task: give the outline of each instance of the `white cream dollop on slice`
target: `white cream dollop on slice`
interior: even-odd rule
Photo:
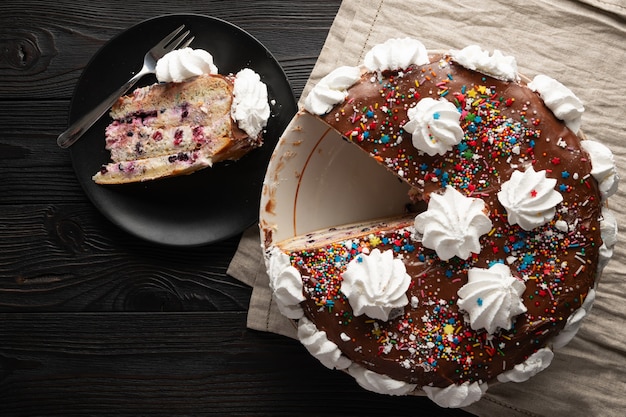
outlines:
[[[213,56],[205,50],[186,47],[181,49],[175,50],[168,53],[158,60],[156,66],[156,77],[159,82],[181,82],[193,77],[205,74],[217,74],[218,70],[213,61]]]
[[[620,178],[617,171],[613,154],[609,148],[599,142],[591,140],[583,140],[581,143],[582,148],[588,153],[590,158],[592,167],[591,174],[598,182],[603,199],[607,199],[617,191]]]
[[[556,117],[564,122],[569,129],[576,133],[580,128],[584,111],[584,107],[582,101],[568,88],[558,81],[546,75],[538,74],[527,86],[538,93],[548,108],[553,112]]]
[[[300,319],[303,315],[303,311],[299,303],[305,300],[301,275],[297,269],[291,265],[289,256],[276,247],[272,247],[266,255],[267,272],[269,276],[269,283],[276,303],[281,313],[285,316],[292,319]]]
[[[517,279],[512,275],[509,267],[503,264],[497,263],[487,269],[481,268],[470,268],[468,272],[468,282],[457,291],[459,298],[457,302],[459,309],[468,313],[471,327],[473,330],[486,329],[489,334],[493,334],[499,329],[507,330],[511,328],[515,317],[527,311],[521,297],[526,287],[522,281]]]
[[[513,369],[503,372],[496,377],[499,382],[524,382],[547,368],[551,364],[554,354],[550,348],[541,348],[530,356],[525,362],[515,365]]]
[[[480,400],[488,388],[488,384],[476,382],[471,383],[467,381],[459,385],[453,384],[447,387],[442,388],[427,386],[422,387],[422,389],[432,401],[441,407],[448,408],[456,408],[465,407],[475,402]]]
[[[460,114],[455,105],[443,98],[436,100],[428,97],[419,101],[416,106],[412,107],[408,110],[407,114],[409,121],[402,127],[405,131],[412,134],[412,142],[414,147],[432,156],[437,154],[442,155],[449,151],[463,139],[464,134],[460,124]]]
[[[450,54],[453,60],[466,68],[477,71],[501,80],[508,81],[519,81],[519,76],[517,70],[517,63],[515,57],[503,54],[500,50],[494,50],[492,54],[477,45],[471,45],[459,50],[451,50]]]
[[[266,84],[261,81],[259,74],[248,68],[245,68],[238,72],[235,77],[233,91],[233,101],[231,109],[231,116],[236,122],[239,127],[243,130],[252,138],[258,137],[262,130],[267,124],[270,114],[270,109],[268,99],[268,93]]]
[[[335,105],[344,101],[347,95],[347,89],[357,82],[361,76],[361,71],[359,67],[342,66],[335,69],[320,80],[309,93],[306,98],[304,104],[304,108],[309,112],[316,115],[323,115],[329,112]]]
[[[447,186],[443,194],[432,193],[426,211],[415,217],[415,228],[422,236],[422,243],[425,247],[435,250],[440,259],[447,260],[455,256],[465,260],[473,253],[481,253],[480,237],[490,231],[493,224],[485,212],[485,204],[483,200],[465,196],[451,186]]]
[[[351,365],[352,361],[342,354],[338,346],[327,338],[326,332],[318,330],[315,324],[304,316],[299,320],[297,334],[298,338],[311,355],[315,357],[325,366],[330,369],[346,369]]]
[[[395,38],[389,39],[383,43],[375,45],[364,57],[364,65],[370,71],[402,70],[406,69],[412,65],[424,65],[429,63],[428,53],[423,43],[418,40],[406,37],[408,38]]]
[[[535,172],[534,167],[530,166],[524,171],[514,170],[509,180],[502,184],[501,189],[497,195],[499,201],[506,208],[509,225],[519,224],[522,229],[529,231],[547,223],[554,217],[556,211],[555,207],[563,200],[563,196],[555,189],[556,179],[546,177],[546,170]]]
[[[371,318],[387,321],[393,311],[401,308],[408,304],[408,299],[406,292],[411,282],[411,277],[407,274],[405,264],[399,259],[394,257],[394,252],[390,249],[381,253],[377,247],[368,254],[360,254],[349,262],[342,276],[341,290],[348,300],[353,309],[354,315],[359,316],[364,314]]]
[[[417,385],[393,379],[388,376],[376,373],[357,364],[353,363],[348,369],[348,372],[362,388],[380,394],[400,396],[409,394],[416,389]]]
[[[590,289],[582,305],[569,316],[564,327],[552,340],[552,349],[559,349],[567,345],[574,337],[578,332],[583,322],[583,320],[591,310],[596,297],[596,293],[594,289]]]

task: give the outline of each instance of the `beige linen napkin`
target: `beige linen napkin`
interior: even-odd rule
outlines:
[[[508,1],[489,0],[469,3],[458,1],[345,0],[336,17],[317,63],[303,92],[302,98],[320,78],[338,65],[358,65],[371,47],[391,37],[411,36],[421,40],[428,49],[462,48],[470,44],[478,44],[489,50],[498,49],[517,58],[519,70],[531,78],[540,72],[557,79],[574,91],[585,103],[586,111],[583,117],[583,128],[590,139],[599,139],[613,150],[618,168],[626,166],[626,116],[624,111],[626,100],[626,6],[623,0],[527,0],[514,6]],[[585,320],[581,330],[571,343],[557,352],[551,366],[525,383],[508,383],[491,387],[483,399],[465,409],[479,416],[622,416],[626,407],[626,271],[621,267],[626,260],[626,249],[620,241],[599,285],[598,295],[592,312]],[[262,258],[258,227],[252,227],[244,235],[227,273],[253,287],[248,317],[248,327],[292,337],[296,334],[294,325],[282,316],[273,302]],[[622,184],[621,191],[611,198],[610,205],[626,234],[626,184]]]

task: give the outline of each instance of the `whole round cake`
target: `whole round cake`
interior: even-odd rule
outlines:
[[[418,40],[407,38],[390,40],[371,49],[361,67],[339,67],[320,80],[306,98],[304,111],[315,115],[411,187],[412,210],[394,217],[332,227],[279,242],[272,241],[271,230],[262,230],[271,290],[282,313],[298,324],[298,338],[326,367],[346,370],[363,388],[390,395],[424,394],[443,407],[462,407],[478,400],[493,382],[523,382],[549,366],[556,350],[571,341],[592,304],[601,271],[611,256],[618,228],[605,200],[616,191],[619,180],[611,152],[603,144],[583,137],[580,128],[584,105],[566,86],[543,74],[526,81],[518,74],[516,60],[497,51],[490,53],[477,46],[431,54]],[[370,190],[372,200],[378,197],[375,188]]]

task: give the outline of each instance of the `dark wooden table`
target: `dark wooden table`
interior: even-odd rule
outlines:
[[[56,147],[56,136],[67,127],[69,104],[78,79],[92,55],[112,37],[147,18],[172,13],[198,13],[221,18],[239,26],[260,40],[283,65],[295,94],[298,98],[319,54],[340,2],[336,0],[260,1],[222,1],[200,0],[177,1],[5,0],[0,4],[0,416],[159,415],[358,415],[467,416],[465,412],[439,409],[423,398],[395,398],[364,392],[351,378],[339,372],[327,370],[295,340],[246,329],[246,313],[251,290],[225,273],[239,241],[239,235],[217,244],[197,248],[173,249],[142,241],[111,224],[84,195],[72,168],[69,151]]]

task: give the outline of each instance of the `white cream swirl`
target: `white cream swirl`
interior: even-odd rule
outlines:
[[[395,38],[389,39],[383,43],[374,46],[364,57],[364,65],[370,71],[401,70],[405,69],[412,65],[424,65],[429,63],[428,53],[424,45],[418,39],[408,38]]]
[[[596,292],[594,289],[590,289],[582,305],[569,316],[564,327],[552,340],[552,348],[556,350],[566,346],[574,337],[578,332],[583,322],[583,320],[591,310],[596,296]]]
[[[342,66],[335,69],[321,79],[309,93],[306,98],[304,104],[304,108],[309,112],[316,115],[323,115],[329,112],[335,105],[344,101],[347,95],[347,89],[357,82],[361,76],[361,71],[359,67]]]
[[[529,231],[550,221],[554,216],[556,211],[555,207],[563,200],[563,196],[555,189],[556,179],[546,177],[546,170],[535,172],[534,167],[530,166],[524,171],[514,170],[509,180],[502,184],[501,189],[497,195],[499,201],[506,208],[509,225],[517,224],[523,229]]]
[[[259,74],[248,68],[245,68],[238,72],[235,77],[233,89],[233,101],[231,109],[231,117],[236,121],[238,126],[248,134],[252,138],[258,137],[262,130],[267,124],[270,114],[270,109],[268,99],[268,93],[266,84],[261,81]]]
[[[187,47],[181,49],[175,50],[168,53],[158,60],[156,66],[156,77],[159,82],[181,82],[193,77],[204,74],[218,74],[218,69],[213,62],[213,56],[208,52],[202,49],[194,49]]]
[[[419,101],[416,106],[410,108],[407,113],[409,121],[403,126],[404,130],[412,134],[412,142],[415,148],[426,153],[431,156],[437,154],[442,155],[453,148],[453,146],[459,144],[463,138],[464,133],[460,125],[460,114],[455,105],[443,98],[437,100],[427,97]]]
[[[515,365],[514,368],[497,375],[497,380],[500,382],[524,382],[547,368],[551,364],[554,354],[550,348],[541,348],[526,359],[523,363]]]
[[[591,140],[583,140],[581,143],[582,148],[588,153],[590,158],[592,167],[591,174],[598,182],[603,199],[607,199],[617,191],[620,178],[616,168],[614,157],[610,149],[599,142]]]
[[[451,186],[447,186],[443,194],[432,193],[426,211],[415,217],[415,228],[422,236],[422,243],[425,247],[435,250],[440,259],[447,260],[455,256],[465,260],[473,253],[480,253],[481,247],[479,239],[484,234],[488,233],[492,227],[492,222],[485,213],[485,204],[483,200],[465,196]]]
[[[338,346],[327,338],[326,332],[318,330],[315,324],[304,316],[299,320],[297,334],[298,338],[310,354],[316,358],[325,366],[330,369],[346,369],[351,365],[352,361],[342,354]]]
[[[599,249],[599,254],[598,271],[601,273],[604,268],[612,257],[614,248],[617,242],[618,228],[617,219],[609,208],[603,206],[601,212],[602,217],[600,223],[601,238],[603,242]]]
[[[354,315],[359,316],[364,314],[371,318],[387,321],[393,310],[401,308],[408,304],[408,298],[406,292],[411,282],[411,277],[407,274],[405,264],[399,259],[395,258],[391,249],[381,253],[377,247],[368,254],[360,254],[349,262],[342,276],[341,290],[348,300],[353,309]]]
[[[468,272],[468,282],[457,291],[459,298],[457,302],[459,309],[468,313],[472,330],[478,330],[484,327],[490,335],[494,333],[500,328],[507,330],[511,328],[513,319],[527,310],[521,299],[523,293],[526,287],[524,283],[512,276],[510,268],[504,264],[496,263],[487,269],[481,268],[470,268]]]
[[[422,387],[422,389],[432,401],[441,407],[448,408],[456,408],[465,407],[475,402],[480,400],[489,387],[487,383],[472,382],[467,381],[459,385],[453,384],[447,387],[442,388],[427,386]]]
[[[417,388],[417,385],[393,379],[386,375],[379,374],[365,368],[357,364],[353,363],[348,369],[348,372],[362,388],[380,394],[400,396],[409,394]]]
[[[504,81],[516,81],[520,79],[517,71],[517,63],[515,57],[511,56],[505,55],[500,51],[495,49],[490,56],[489,51],[483,50],[479,45],[471,45],[459,50],[451,50],[450,53],[452,59],[461,65],[469,69],[474,70]]]
[[[547,107],[553,112],[556,117],[564,122],[569,129],[576,133],[580,128],[584,111],[584,107],[582,101],[568,88],[556,80],[543,74],[539,74],[527,85],[530,89],[537,92],[543,100]]]
[[[303,315],[303,311],[299,303],[305,300],[301,275],[297,269],[291,265],[289,256],[276,247],[272,247],[266,254],[266,262],[270,288],[277,305],[281,313],[285,316],[292,319],[300,319]]]

